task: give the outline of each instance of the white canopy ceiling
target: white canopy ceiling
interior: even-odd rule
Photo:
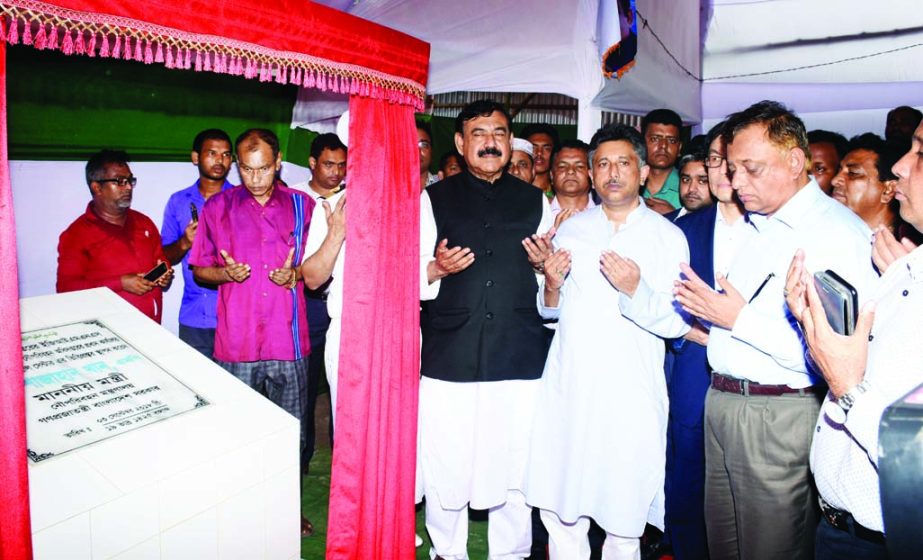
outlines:
[[[865,119],[883,125],[883,112],[897,105],[923,105],[923,6],[920,0],[884,0],[875,4],[864,0],[701,0],[648,0],[637,0],[639,48],[636,66],[620,80],[603,78],[600,71],[597,19],[601,4],[617,0],[494,0],[486,4],[457,0],[319,0],[323,3],[429,41],[432,47],[428,91],[432,94],[454,91],[535,92],[562,93],[578,99],[582,111],[593,108],[640,114],[657,107],[671,107],[688,122],[712,122],[759,99],[774,98],[830,127],[840,121],[842,132],[852,133],[851,127],[867,130]]]

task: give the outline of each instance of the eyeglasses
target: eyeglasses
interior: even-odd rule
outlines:
[[[431,148],[431,143],[427,141],[423,140],[419,140],[421,141],[418,141],[418,147],[421,149],[427,149]]]
[[[725,158],[721,156],[717,155],[710,155],[706,157],[704,164],[706,168],[716,168],[721,167],[725,160]]]
[[[135,187],[137,181],[137,177],[133,176],[126,177],[121,177],[106,179],[100,179],[95,181],[100,184],[109,183],[116,183],[120,187],[124,187],[129,185]]]
[[[248,167],[244,165],[238,164],[239,171],[250,176],[265,176],[272,172],[276,171],[274,165],[269,165],[257,168]]]

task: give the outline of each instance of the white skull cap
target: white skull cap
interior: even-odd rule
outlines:
[[[533,144],[526,140],[520,138],[514,137],[512,141],[512,150],[516,151],[516,150],[524,152],[530,156],[530,157],[534,157],[533,150]]]

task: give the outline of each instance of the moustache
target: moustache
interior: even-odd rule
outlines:
[[[477,155],[480,157],[484,157],[489,155],[493,156],[502,157],[502,152],[498,149],[494,147],[489,147],[478,151]]]

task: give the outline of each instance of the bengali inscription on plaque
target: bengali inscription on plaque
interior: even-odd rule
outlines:
[[[34,463],[208,404],[206,400],[150,360],[99,321],[93,320],[26,332],[22,335],[25,381],[28,456]]]

